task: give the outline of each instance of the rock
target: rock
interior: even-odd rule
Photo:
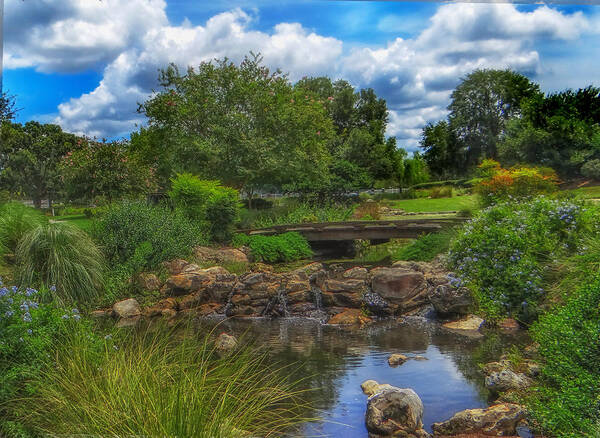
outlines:
[[[101,309],[99,310],[95,310],[89,313],[92,318],[103,318],[108,316],[111,314],[112,310]]]
[[[425,361],[429,360],[428,358],[420,355],[417,355],[409,357],[409,359],[420,361]]]
[[[516,373],[510,370],[504,370],[491,373],[485,380],[485,385],[491,392],[498,393],[507,391],[523,389],[531,386],[532,382],[525,374],[520,373]]]
[[[135,316],[131,317],[125,317],[121,318],[116,322],[115,326],[116,328],[120,328],[129,327],[137,325],[140,320],[141,320],[140,316]]]
[[[171,275],[175,275],[181,273],[186,266],[189,265],[189,262],[185,260],[181,259],[175,259],[168,262],[165,262],[164,265]]]
[[[371,396],[385,389],[393,388],[393,386],[386,384],[380,384],[374,380],[367,380],[361,384],[361,388],[364,394],[368,396]]]
[[[371,287],[373,291],[382,297],[396,313],[404,313],[424,305],[428,303],[427,292],[427,283],[422,272],[414,271],[409,271],[398,268],[377,268],[372,271]]]
[[[485,409],[470,409],[458,412],[453,417],[446,421],[438,423],[434,423],[432,427],[435,436],[450,436],[464,434],[481,434],[485,436],[510,436],[516,434],[516,427],[525,417],[525,411],[521,406],[514,404],[504,403],[495,405]]]
[[[177,311],[175,309],[169,308],[163,308],[161,312],[161,316],[166,317],[164,318],[170,319],[176,316],[177,315]]]
[[[405,355],[401,354],[391,354],[388,359],[388,363],[389,365],[394,367],[400,365],[401,365],[406,362],[409,358]]]
[[[223,263],[249,263],[247,255],[239,249],[233,248],[220,248],[200,247],[196,247],[194,250],[194,255],[200,262],[209,263],[214,263],[218,264]]]
[[[479,330],[482,325],[483,325],[484,321],[483,319],[474,315],[469,315],[469,316],[460,320],[446,323],[442,325],[446,328],[456,330],[475,331]]]
[[[343,278],[350,279],[366,280],[368,276],[368,272],[366,268],[360,267],[355,267],[347,270],[342,274]]]
[[[215,341],[215,349],[220,353],[228,353],[235,349],[238,343],[236,338],[226,333],[221,333]]]
[[[365,419],[366,426],[369,433],[381,436],[400,436],[409,437],[424,436],[422,419],[424,410],[422,402],[417,394],[411,389],[403,389],[395,387],[391,387],[382,390],[374,394],[368,399],[367,408]]]
[[[155,274],[151,273],[142,273],[138,275],[137,280],[138,285],[142,290],[149,291],[153,291],[160,290],[161,286],[161,283],[159,279]]]
[[[118,302],[113,305],[112,313],[115,317],[120,318],[128,318],[137,317],[141,315],[141,309],[139,303],[134,298],[131,298]]]
[[[453,315],[466,315],[473,306],[473,299],[470,290],[464,287],[456,288],[448,284],[441,284],[429,290],[428,295],[429,300],[439,315],[443,317]]]
[[[372,321],[371,319],[363,315],[360,309],[348,309],[333,316],[329,319],[328,324],[340,325],[361,324],[365,324]]]
[[[498,323],[499,328],[503,330],[510,331],[518,330],[520,329],[520,325],[519,324],[515,319],[511,318],[505,318]]]

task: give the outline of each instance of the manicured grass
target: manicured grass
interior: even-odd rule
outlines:
[[[404,200],[389,201],[388,204],[391,208],[400,209],[409,212],[424,212],[447,211],[459,211],[465,209],[470,209],[475,208],[477,204],[477,200],[475,195],[466,195],[457,197],[432,199],[430,198],[408,199]]]
[[[585,198],[600,198],[600,186],[593,186],[591,187],[582,187],[577,189],[571,190],[569,191],[577,195],[581,196]]]
[[[90,232],[92,227],[92,219],[88,218],[84,215],[66,215],[62,216],[56,216],[51,218],[52,221],[68,222],[78,227],[84,231]]]

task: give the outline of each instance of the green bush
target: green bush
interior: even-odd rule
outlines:
[[[314,222],[336,222],[349,220],[352,216],[353,208],[344,205],[333,203],[322,205],[315,205],[305,202],[298,202],[294,200],[288,200],[285,205],[267,210],[257,211],[252,211],[244,210],[242,213],[242,220],[240,226],[243,228],[265,228],[275,225],[292,224]]]
[[[15,253],[18,243],[25,233],[34,228],[47,222],[47,220],[42,213],[35,209],[16,201],[12,201],[0,206],[0,255],[11,254]]]
[[[435,233],[424,234],[410,244],[402,248],[392,255],[392,260],[431,261],[438,255],[446,252],[450,246],[450,242],[455,233],[453,230],[445,230]]]
[[[205,220],[205,207],[211,196],[220,186],[219,181],[203,180],[189,173],[178,174],[178,175],[171,180],[171,189],[168,193],[176,208],[183,210],[189,217],[198,220]]]
[[[143,202],[124,202],[110,206],[98,220],[93,231],[94,237],[101,245],[108,259],[113,265],[124,264],[130,266],[133,271],[154,268],[164,261],[179,257],[187,257],[195,246],[207,243],[206,233],[200,223],[192,221],[182,212],[178,210],[172,211],[168,208],[163,206],[150,206]]]
[[[595,179],[600,181],[600,159],[595,159],[586,162],[582,165],[581,170],[581,174],[586,177]]]
[[[66,337],[78,326],[85,325],[89,334],[89,327],[84,321],[80,321],[80,315],[77,309],[61,309],[52,304],[44,303],[40,298],[41,292],[32,288],[21,288],[6,286],[0,283],[0,436],[6,437],[29,436],[27,428],[24,424],[30,411],[23,405],[22,401],[35,395],[37,388],[36,380],[44,370],[49,357],[53,354],[53,345]]]
[[[205,208],[206,219],[208,222],[210,237],[212,241],[221,242],[226,242],[232,239],[234,224],[237,220],[239,215],[239,196],[237,191],[231,188],[225,187],[219,187],[210,197],[207,202]]]
[[[564,306],[555,309],[540,318],[530,331],[534,339],[539,345],[539,353],[544,361],[538,386],[529,392],[527,403],[532,416],[542,430],[550,436],[565,437],[600,436],[600,428],[600,357],[600,277],[597,270],[588,272],[593,279],[582,286],[568,298]]]
[[[289,262],[308,258],[312,256],[312,251],[307,241],[303,236],[296,232],[289,232],[273,236],[252,235],[238,234],[234,236],[233,242],[234,246],[247,246],[251,249],[254,260],[268,263]]]
[[[53,297],[63,304],[74,302],[85,304],[89,304],[96,300],[102,287],[105,269],[104,256],[89,235],[72,224],[57,222],[39,226],[26,233],[20,241],[16,250],[16,277],[20,285],[42,285],[51,288]]]
[[[451,186],[438,186],[440,187],[435,187],[431,189],[430,193],[430,197],[435,199],[440,198],[452,197],[453,195],[453,187]]]
[[[269,363],[266,355],[243,346],[228,355],[219,355],[215,350],[208,334],[188,329],[182,333],[181,327],[170,329],[159,327],[153,330],[106,339],[101,348],[84,336],[69,336],[60,347],[55,358],[56,366],[50,367],[39,381],[40,387],[35,397],[25,400],[24,405],[29,411],[28,420],[39,435],[126,436],[224,438],[234,438],[248,436],[284,436],[289,428],[305,420],[305,411],[297,384],[288,378],[289,370],[280,369]]]
[[[525,321],[533,319],[538,311],[538,304],[544,297],[543,277],[547,274],[548,267],[553,260],[575,253],[582,248],[584,238],[595,230],[597,210],[578,202],[552,200],[541,196],[528,202],[504,202],[482,210],[480,214],[466,224],[452,244],[448,256],[450,267],[455,269],[461,281],[471,288],[482,312],[491,320],[509,315]]]

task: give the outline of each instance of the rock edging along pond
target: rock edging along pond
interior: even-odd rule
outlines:
[[[269,266],[261,265],[254,271],[239,275],[232,274],[221,266],[202,268],[185,260],[177,259],[165,264],[170,275],[162,284],[154,274],[142,274],[142,283],[148,287],[160,290],[162,299],[154,305],[139,310],[138,314],[148,317],[165,316],[170,317],[181,313],[201,316],[222,315],[229,317],[283,317],[290,316],[311,317],[338,324],[367,322],[370,317],[383,317],[407,315],[425,315],[434,311],[439,317],[448,318],[466,315],[473,304],[468,288],[452,286],[450,276],[437,264],[417,262],[398,262],[390,267],[376,267],[371,269],[356,267],[341,271],[326,268],[323,264],[315,262],[288,272],[276,273]],[[116,303],[112,310],[113,315],[119,317],[132,317],[131,301],[126,300],[129,306],[124,306],[122,302]],[[123,314],[123,308],[129,309]]]

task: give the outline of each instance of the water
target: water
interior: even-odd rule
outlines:
[[[493,333],[483,337],[469,337],[452,333],[441,328],[437,324],[418,321],[408,324],[391,321],[380,322],[362,329],[325,326],[313,320],[284,318],[275,320],[248,319],[222,321],[218,331],[226,331],[269,347],[273,361],[282,364],[294,364],[293,378],[308,378],[307,383],[313,390],[308,395],[317,410],[321,421],[304,424],[296,436],[367,437],[364,419],[367,398],[361,391],[360,384],[369,379],[403,388],[412,388],[421,398],[425,407],[424,420],[425,429],[430,431],[433,422],[446,420],[460,410],[487,406],[488,398],[477,363],[494,360],[504,345],[524,343],[523,339],[509,337]],[[396,368],[389,367],[387,360],[391,353],[426,356],[427,361],[410,360]]]

